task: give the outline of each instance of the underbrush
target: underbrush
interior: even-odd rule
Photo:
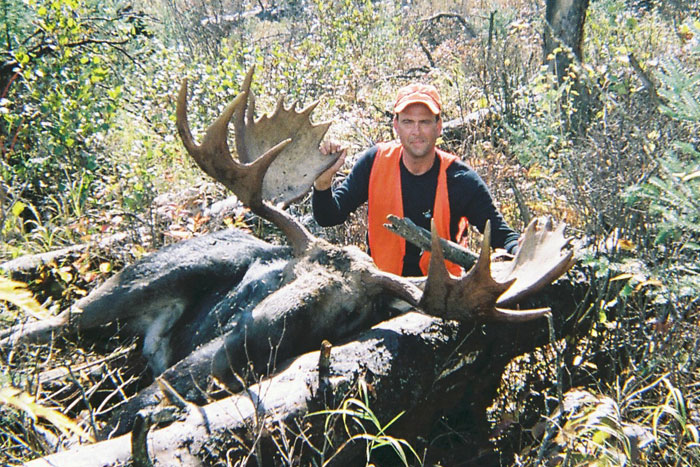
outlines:
[[[698,360],[694,353],[697,346],[698,276],[698,233],[697,200],[698,140],[698,22],[691,18],[672,29],[657,10],[640,16],[632,13],[619,2],[601,2],[591,6],[587,23],[591,62],[577,72],[596,96],[597,116],[583,135],[572,135],[562,123],[574,109],[560,104],[572,87],[554,87],[545,74],[517,101],[526,110],[525,119],[506,125],[512,143],[509,148],[525,167],[548,175],[533,184],[543,188],[527,192],[526,199],[540,199],[548,192],[564,200],[579,221],[575,223],[590,245],[580,260],[589,267],[592,298],[586,312],[592,319],[592,329],[578,342],[558,342],[548,351],[560,353],[565,363],[562,376],[557,378],[551,357],[541,356],[539,361],[514,362],[518,369],[507,383],[520,403],[504,412],[509,426],[521,424],[517,465],[538,465],[546,458],[565,465],[698,465],[697,395]],[[541,381],[543,372],[559,386],[578,388],[561,399],[555,386],[523,384],[523,374]],[[527,404],[535,404],[534,413],[549,413],[539,427],[525,417]],[[647,67],[641,72],[630,64],[636,58]],[[642,82],[650,75],[654,88]],[[678,37],[678,31],[694,31],[689,35]]]
[[[194,132],[199,133],[236,94],[248,67],[256,65],[256,94],[288,97],[306,104],[319,98],[316,120],[334,119],[330,137],[346,141],[352,153],[391,137],[391,101],[395,87],[415,79],[434,82],[440,87],[445,105],[444,121],[463,118],[480,109],[499,108],[500,112],[444,136],[444,147],[459,154],[486,180],[509,224],[521,230],[529,218],[551,214],[584,242],[580,257],[590,284],[588,299],[574,314],[587,324],[578,341],[560,341],[511,363],[489,415],[494,434],[490,445],[507,465],[700,465],[699,413],[698,308],[700,111],[699,20],[660,2],[646,12],[618,0],[592,2],[587,20],[585,62],[572,71],[593,95],[594,117],[584,133],[573,133],[567,125],[576,109],[566,103],[577,92],[571,81],[558,86],[541,66],[542,2],[493,2],[489,11],[469,4],[420,2],[413,8],[364,2],[312,2],[301,10],[203,29],[198,12],[172,2],[159,19],[143,5],[150,47],[138,49],[140,61],[104,48],[93,49],[89,64],[68,56],[38,65],[29,81],[36,82],[41,73],[91,79],[97,92],[81,99],[48,90],[44,109],[36,87],[28,105],[47,116],[42,130],[31,134],[21,109],[2,96],[3,131],[15,139],[3,140],[0,258],[8,259],[76,244],[88,244],[84,254],[50,263],[26,279],[47,310],[58,313],[128,263],[167,244],[229,226],[247,229],[266,239],[275,234],[233,201],[219,215],[208,209],[227,195],[203,176],[181,149],[174,126],[174,97],[184,76],[189,78]],[[86,346],[64,341],[51,348],[20,347],[2,358],[2,386],[18,388],[32,398],[3,392],[0,463],[13,464],[50,452],[77,434],[68,421],[47,422],[32,403],[65,415],[87,433],[139,386],[144,371],[133,343],[115,328],[115,340]],[[344,226],[322,231],[313,225],[308,198],[293,209],[316,233],[338,243],[364,245],[366,228],[362,212]],[[445,417],[439,437],[459,427],[461,413]],[[3,327],[18,321],[13,305],[2,305]],[[67,126],[71,109],[80,114],[76,128]],[[467,21],[454,17],[434,18],[435,13],[449,11]],[[121,73],[104,74],[104,62]],[[273,108],[264,97],[259,108]],[[632,66],[633,59],[641,64],[642,74]],[[108,246],[95,246],[108,237]]]

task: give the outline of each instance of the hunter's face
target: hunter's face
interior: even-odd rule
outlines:
[[[428,107],[419,103],[415,103],[408,106],[394,118],[394,128],[404,149],[404,154],[409,157],[419,159],[433,155],[436,142],[441,133],[442,127],[442,122],[440,118],[431,112]]]

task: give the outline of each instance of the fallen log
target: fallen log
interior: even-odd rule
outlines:
[[[0,271],[9,275],[17,275],[34,271],[45,265],[68,258],[69,259],[75,259],[87,249],[89,245],[83,244],[79,244],[43,253],[24,256],[8,261],[0,263]]]

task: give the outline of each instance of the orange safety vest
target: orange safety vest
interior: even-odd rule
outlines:
[[[402,146],[399,142],[379,143],[370,174],[368,194],[368,233],[371,256],[379,269],[401,276],[405,252],[405,239],[387,229],[383,224],[387,222],[387,215],[392,214],[403,218],[403,209],[400,164]],[[438,235],[443,238],[450,239],[450,211],[445,169],[458,157],[436,148],[436,153],[440,160],[440,164],[433,213]],[[430,252],[423,252],[419,264],[423,274],[427,274]],[[460,276],[462,271],[458,265],[445,260],[448,271],[454,275]],[[460,223],[460,234],[467,225],[464,217]]]

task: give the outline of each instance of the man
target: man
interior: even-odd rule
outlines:
[[[393,127],[399,141],[378,144],[367,150],[360,156],[349,175],[339,187],[331,189],[333,177],[345,160],[346,150],[342,149],[341,156],[334,165],[315,180],[312,200],[314,217],[321,226],[332,226],[344,222],[349,214],[368,200],[368,235],[370,254],[380,269],[404,276],[426,275],[429,255],[384,227],[388,213],[408,218],[418,225],[430,229],[431,218],[435,219],[438,235],[458,242],[468,221],[483,233],[487,218],[491,221],[492,245],[514,253],[517,248],[519,235],[508,226],[496,208],[490,193],[482,179],[456,156],[436,148],[435,144],[442,131],[441,102],[436,87],[423,84],[411,84],[400,89],[395,100]],[[325,141],[320,148],[323,153],[334,153],[341,150],[338,144]],[[460,274],[459,267],[446,261],[450,273]]]

